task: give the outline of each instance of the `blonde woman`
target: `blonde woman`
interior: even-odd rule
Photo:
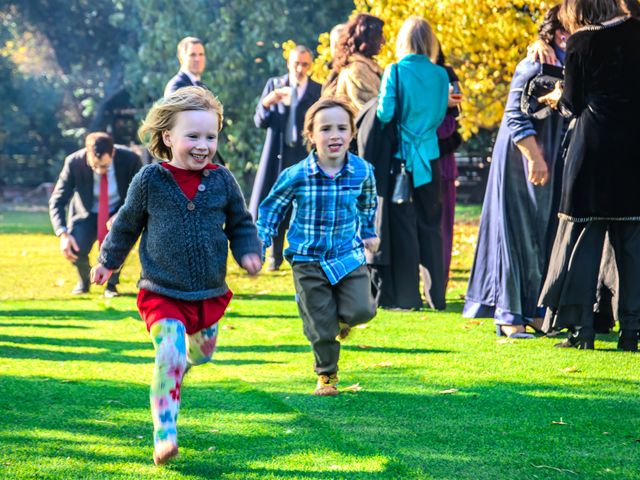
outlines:
[[[400,137],[397,150],[391,160],[392,177],[398,173],[403,162],[412,179],[413,199],[411,203],[397,204],[387,201],[384,214],[388,216],[387,232],[382,238],[381,248],[385,250],[378,258],[385,259],[374,265],[379,272],[381,283],[380,306],[406,309],[423,307],[419,286],[419,264],[423,267],[425,279],[425,295],[430,306],[440,310],[445,308],[445,286],[442,235],[440,227],[442,209],[437,129],[442,122],[447,111],[449,82],[447,71],[436,63],[439,51],[439,44],[428,22],[421,17],[413,16],[405,21],[399,32],[396,48],[398,63],[386,67],[382,79],[377,114],[381,122],[388,123],[395,117]],[[391,192],[379,192],[384,197],[391,199]],[[394,183],[392,178],[388,186],[393,189]]]

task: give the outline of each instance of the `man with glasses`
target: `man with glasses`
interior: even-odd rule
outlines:
[[[254,118],[255,126],[267,130],[266,137],[252,192],[249,209],[256,220],[259,203],[267,196],[282,170],[293,165],[306,157],[307,153],[302,136],[305,113],[320,97],[322,85],[308,78],[314,56],[307,47],[299,45],[290,52],[287,63],[288,72],[285,76],[269,78],[257,106]],[[285,233],[289,223],[289,214],[280,225],[277,237],[273,238],[273,244],[267,270],[278,270],[283,261],[283,248]]]
[[[140,157],[128,148],[120,145],[114,145],[113,140],[107,133],[97,132],[88,135],[85,140],[85,148],[77,151],[67,157],[49,202],[50,219],[55,233],[60,239],[60,249],[63,255],[76,267],[79,279],[77,284],[71,293],[75,295],[88,293],[90,284],[90,266],[88,256],[96,240],[102,243],[119,208],[123,205],[130,182],[141,167]],[[118,296],[117,286],[119,279],[119,272],[114,272],[105,289],[104,296],[108,298]],[[68,220],[65,212],[69,205]]]

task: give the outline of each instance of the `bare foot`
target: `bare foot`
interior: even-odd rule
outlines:
[[[164,440],[157,443],[154,448],[153,458],[155,465],[161,465],[165,464],[178,455],[178,446],[172,442],[168,440]]]
[[[512,336],[513,334],[520,333],[524,333],[525,331],[525,327],[521,325],[502,325],[501,328],[502,332],[508,337]]]
[[[541,332],[544,321],[544,317],[535,317],[532,322],[531,322],[527,325],[529,326],[533,329],[538,332]]]

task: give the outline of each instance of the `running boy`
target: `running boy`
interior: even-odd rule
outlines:
[[[119,268],[141,234],[139,253],[142,269],[139,285],[138,308],[150,334],[156,351],[155,365],[150,394],[151,409],[154,426],[154,463],[163,464],[178,454],[176,421],[180,403],[180,387],[185,371],[192,366],[205,363],[211,360],[216,344],[218,320],[222,317],[232,295],[225,281],[229,243],[234,259],[251,275],[257,274],[261,267],[261,247],[252,220],[237,182],[226,168],[211,163],[217,148],[218,135],[222,125],[223,105],[207,90],[200,87],[186,87],[157,102],[149,112],[139,131],[139,136],[155,157],[169,161],[144,166],[132,181],[125,202],[101,248],[99,263],[92,271],[92,281],[101,285]]]
[[[338,395],[337,376],[340,347],[339,338],[344,340],[353,326],[367,322],[375,316],[376,308],[371,292],[370,278],[365,262],[364,247],[374,252],[380,244],[373,228],[377,202],[373,166],[347,151],[354,132],[354,115],[346,100],[324,97],[309,108],[305,116],[304,131],[307,146],[313,149],[307,158],[282,172],[269,195],[260,205],[257,226],[264,250],[269,246],[291,203],[294,209],[287,237],[289,244],[284,256],[292,265],[298,308],[303,321],[303,330],[312,347],[315,360],[314,368],[318,378],[315,395],[326,396]]]

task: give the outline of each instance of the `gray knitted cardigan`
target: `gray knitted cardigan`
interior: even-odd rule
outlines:
[[[230,245],[232,253],[238,264],[243,255],[253,253],[261,255],[261,245],[254,225],[237,182],[230,172],[224,167],[203,171],[202,181],[192,202],[185,196],[169,170],[159,164],[151,164],[142,168],[131,182],[124,205],[120,210],[113,225],[102,246],[98,261],[108,269],[116,269],[120,267],[137,240],[142,235],[139,247],[139,255],[142,269],[139,287],[173,298],[192,301],[220,296],[229,289],[225,281],[228,250]]]

